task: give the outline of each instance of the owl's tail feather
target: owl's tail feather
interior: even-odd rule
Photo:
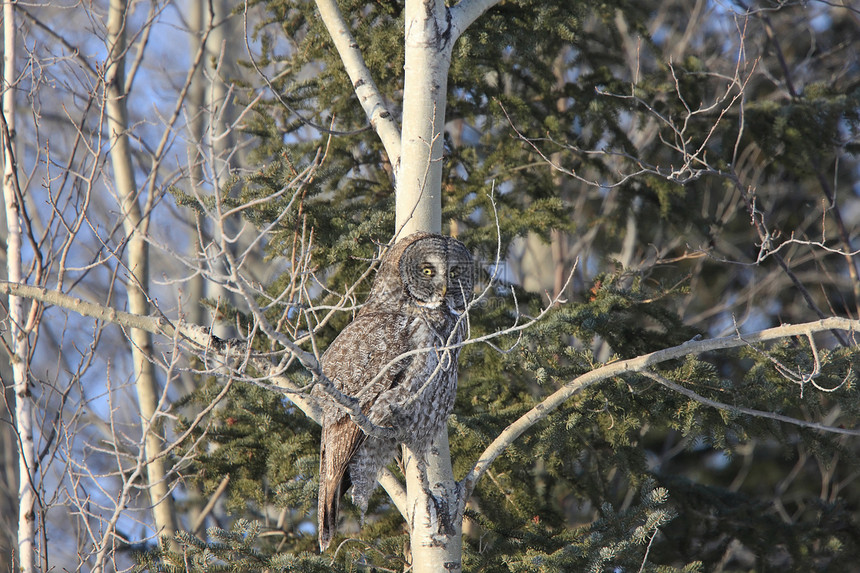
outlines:
[[[339,483],[331,483],[321,479],[318,504],[318,518],[319,540],[320,552],[324,552],[329,545],[336,531],[337,527],[340,500],[349,488],[351,484],[348,471],[345,473]]]
[[[322,553],[329,545],[337,529],[338,513],[340,500],[353,483],[349,469],[350,461],[364,442],[366,435],[345,415],[333,423],[324,425],[321,443],[318,506],[318,532],[320,549]]]

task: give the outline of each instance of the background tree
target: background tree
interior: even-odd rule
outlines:
[[[9,511],[7,515],[17,515],[17,537],[12,536],[19,551],[21,568],[31,571],[34,566],[36,534],[36,498],[32,477],[36,459],[34,443],[33,406],[30,397],[28,369],[30,358],[29,340],[38,306],[33,302],[28,313],[25,298],[9,296],[6,316],[8,336],[4,343],[10,366],[6,368],[4,379],[11,382],[4,384],[4,398],[7,402],[7,411],[14,411],[14,443],[18,456],[7,456],[4,462],[17,464],[17,475],[7,481],[9,485],[17,484],[17,511]],[[4,212],[6,224],[5,243],[5,266],[7,281],[23,283],[23,232],[19,221],[21,192],[16,170],[16,156],[14,136],[16,129],[16,116],[14,90],[19,81],[13,65],[16,51],[13,39],[16,20],[12,4],[3,3],[4,45],[2,103],[2,120],[0,124],[0,143],[2,143]],[[8,403],[10,388],[14,393],[12,404]],[[16,507],[13,502],[8,509]]]
[[[32,475],[42,511],[35,525],[51,541],[59,531],[79,531],[73,540],[37,544],[41,564],[91,568],[158,567],[260,569],[402,568],[419,562],[403,524],[399,468],[386,475],[364,525],[345,523],[343,542],[334,554],[313,555],[318,431],[306,392],[315,378],[314,356],[344,326],[373,274],[372,260],[401,226],[392,190],[430,197],[439,181],[439,225],[482,255],[495,282],[470,315],[472,338],[495,337],[462,350],[459,401],[450,422],[453,476],[470,496],[465,512],[462,569],[493,571],[731,569],[853,570],[857,532],[856,245],[857,11],[826,4],[617,3],[571,6],[569,2],[500,2],[462,33],[439,37],[450,56],[447,88],[424,93],[416,116],[410,98],[412,3],[270,1],[235,7],[248,41],[245,53],[197,49],[187,62],[160,56],[177,30],[195,30],[180,6],[135,4],[126,17],[132,63],[126,86],[133,168],[148,198],[148,243],[156,255],[147,299],[154,315],[122,314],[128,266],[121,226],[103,207],[117,175],[103,166],[112,152],[103,70],[107,5],[58,12],[53,7],[14,9],[23,20],[19,41],[41,66],[20,68],[18,150],[23,221],[40,221],[27,237],[45,273],[5,290],[47,303],[30,370],[39,462]],[[144,476],[152,464],[145,445],[146,423],[164,424],[162,450],[177,509],[180,551],[154,550],[158,529]],[[159,372],[160,405],[149,422],[123,401],[134,365],[112,324],[158,333],[151,357]],[[229,81],[239,100],[229,124],[211,107],[207,136],[185,122],[199,114],[186,101],[198,69],[218,69],[230,55],[244,66]],[[180,319],[189,304],[185,291],[197,275],[224,290],[203,303],[242,341],[227,343]],[[410,141],[425,154],[406,178],[403,157],[419,157],[395,146],[397,124],[427,130]],[[227,133],[247,155],[231,163],[219,143]],[[171,150],[186,138],[202,152],[189,163]],[[221,21],[212,10],[194,45],[203,46]],[[337,16],[352,36],[344,49],[328,18]],[[40,180],[49,189],[47,205],[31,191]],[[351,78],[358,55],[367,67]],[[264,248],[267,267],[254,264]]]

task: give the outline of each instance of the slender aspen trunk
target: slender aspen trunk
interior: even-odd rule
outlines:
[[[111,158],[116,189],[121,200],[123,223],[127,238],[127,253],[129,274],[127,291],[129,310],[133,314],[146,315],[150,312],[145,290],[148,283],[148,248],[145,238],[149,221],[142,216],[135,181],[127,132],[127,95],[125,91],[124,65],[126,48],[126,22],[128,5],[126,0],[111,0],[108,21],[108,36],[111,50],[105,72],[107,95],[107,112],[111,146]],[[154,521],[159,535],[172,538],[176,530],[175,512],[166,477],[164,459],[155,459],[161,449],[160,425],[155,417],[159,399],[158,385],[154,367],[151,361],[152,345],[150,333],[132,328],[131,337],[135,381],[141,419],[144,433],[149,497],[152,505]]]
[[[424,472],[408,450],[403,451],[406,462],[407,509],[412,559],[411,571],[417,573],[452,572],[462,571],[462,537],[463,499],[460,488],[453,475],[446,427],[436,438]]]
[[[444,0],[407,0],[405,8],[405,66],[400,168],[396,192],[396,230],[400,239],[416,231],[441,232],[441,194],[442,156],[448,74],[454,37]],[[407,507],[412,558],[412,572],[461,571],[462,513],[452,469],[446,429],[436,439],[423,467],[406,451]]]
[[[396,191],[396,230],[398,239],[417,231],[441,232],[441,217],[442,134],[445,121],[447,82],[452,40],[447,24],[446,7],[443,1],[407,0],[405,8],[405,66],[400,168]],[[450,510],[452,505],[458,505],[446,429],[440,432],[423,468],[406,449],[406,464],[407,507],[413,572],[420,573],[440,571],[459,571],[461,567],[461,523]]]
[[[233,164],[234,138],[230,127],[235,113],[230,86],[227,82],[236,75],[233,52],[229,48],[238,36],[234,19],[230,14],[230,7],[225,0],[215,0],[207,11],[205,25],[212,27],[207,43],[205,60],[207,80],[206,95],[207,103],[205,148],[209,156],[208,161],[218,194],[225,193]],[[240,229],[233,219],[219,219],[206,221],[203,227],[214,239],[207,257],[213,260],[222,261],[223,257],[217,254],[217,245],[224,245],[220,238],[222,234],[239,235]],[[205,281],[204,288],[205,296],[211,300],[226,302],[230,300],[230,294],[218,281]],[[235,336],[233,329],[222,321],[211,321],[212,333],[223,338]],[[223,263],[218,263],[217,274],[229,275],[229,271]],[[227,242],[226,249],[238,246]]]
[[[224,0],[213,0],[210,13],[207,9],[205,26],[212,26],[206,48],[205,63],[207,67],[208,83],[206,87],[208,99],[208,144],[211,155],[210,161],[215,183],[221,190],[230,176],[230,167],[234,162],[231,155],[235,147],[233,134],[230,126],[235,115],[235,109],[231,87],[228,83],[236,77],[235,53],[229,47],[238,47],[233,44],[242,32],[236,30],[235,18],[231,17],[231,5]]]
[[[204,102],[206,77],[204,73],[205,63],[200,63],[191,80],[187,98],[189,142],[187,148],[189,167],[189,184],[194,194],[200,196],[204,172],[203,165]],[[197,274],[188,280],[184,289],[182,307],[184,317],[190,324],[205,325],[208,317],[199,301],[205,298],[205,280],[202,274]],[[191,2],[189,6],[190,43],[189,53],[198,53],[205,36],[204,29],[209,19],[204,2]],[[201,488],[192,480],[186,484],[187,505],[186,516],[189,524],[199,523],[205,501]],[[204,252],[199,240],[197,230],[205,226],[205,217],[194,209],[195,224],[188,231],[189,256],[199,259]],[[186,394],[191,393],[196,386],[198,377],[190,371],[181,374],[182,392]]]
[[[29,341],[25,327],[24,299],[10,295],[8,302],[8,324],[15,398],[15,427],[18,438],[18,505],[17,570],[23,573],[33,573],[36,569],[35,556],[35,501],[34,478],[35,458],[31,396],[28,383],[28,357]],[[16,192],[16,162],[14,150],[15,118],[14,98],[15,68],[15,7],[13,2],[7,1],[3,5],[4,39],[2,100],[3,119],[1,140],[3,147],[3,188],[7,228],[6,249],[8,282],[19,283],[23,280],[21,252],[22,247],[19,198]]]
[[[407,0],[405,7],[405,64],[403,110],[401,144],[401,161],[396,192],[396,228],[399,239],[417,231],[439,232],[441,228],[441,189],[443,134],[445,118],[448,73],[454,39],[444,0]]]
[[[334,0],[316,0],[320,15],[329,32],[368,118],[384,145],[392,163],[396,180],[396,240],[418,231],[441,232],[441,195],[442,161],[448,75],[454,43],[466,28],[500,0],[462,0],[449,9],[443,0],[406,0],[404,11],[405,64],[402,126],[399,139],[396,133],[396,127],[344,18]],[[464,497],[461,487],[454,479],[446,430],[439,433],[424,464],[420,464],[408,450],[404,449],[406,464],[406,515],[411,536],[412,572],[458,571],[462,569],[462,524]]]
[[[474,0],[458,3],[452,10],[447,7],[444,0],[406,0],[404,38],[405,48],[404,88],[400,162],[396,186],[396,231],[398,239],[417,231],[441,232],[443,133],[445,122],[448,76],[454,43],[465,28],[498,0]],[[423,468],[406,454],[407,517],[409,524],[413,571],[424,573],[462,570],[462,524],[464,497],[453,475],[446,428],[436,439]]]

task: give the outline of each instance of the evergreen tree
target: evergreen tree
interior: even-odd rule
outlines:
[[[498,233],[509,267],[471,319],[473,338],[499,332],[524,315],[538,315],[547,297],[523,290],[529,261],[513,257],[519,244],[548,259],[552,276],[532,277],[541,288],[560,288],[553,274],[580,259],[572,282],[560,293],[569,298],[531,328],[495,339],[495,349],[478,343],[463,350],[457,407],[449,425],[456,477],[462,478],[497,434],[557,390],[599,366],[711,336],[840,314],[857,315],[852,229],[841,214],[858,205],[851,188],[859,173],[850,153],[857,146],[858,68],[844,57],[856,31],[846,10],[812,6],[735,8],[703,3],[691,16],[685,3],[613,3],[596,5],[527,1],[501,3],[476,22],[455,46],[449,82],[443,177],[443,225],[492,263]],[[853,569],[857,556],[856,439],[754,415],[755,410],[849,429],[857,426],[856,355],[850,333],[837,332],[676,358],[647,370],[608,378],[574,395],[507,448],[478,483],[467,508],[464,571],[749,570],[780,566],[795,570]],[[377,243],[392,235],[393,171],[366,119],[312,2],[266,1],[267,19],[255,30],[271,68],[292,70],[271,83],[276,93],[251,127],[260,138],[256,159],[269,165],[265,175],[249,180],[247,192],[270,193],[279,186],[277,165],[305,166],[327,134],[314,126],[333,126],[325,169],[304,195],[301,226],[314,229],[314,256],[331,290],[340,292],[362,272]],[[284,419],[285,429],[253,443],[264,450],[270,440],[291,454],[268,453],[268,461],[230,490],[234,507],[247,502],[281,505],[295,516],[312,507],[314,487],[298,485],[312,473],[316,437],[301,416]],[[343,2],[340,7],[387,102],[395,109],[403,90],[403,4]],[[366,521],[334,556],[335,566],[400,568],[410,561],[403,523],[381,490]],[[312,550],[311,515],[289,522],[266,567]],[[221,447],[199,465],[206,474],[259,424],[254,416],[233,436],[211,436]],[[299,221],[283,219],[269,248],[273,254],[287,251]],[[805,39],[784,47],[779,32],[803,21]],[[238,393],[218,415],[233,420],[248,398]],[[326,329],[330,338],[344,324],[345,316]],[[262,500],[258,483],[274,484]],[[265,224],[278,212],[254,214]],[[280,49],[279,35],[292,40]]]

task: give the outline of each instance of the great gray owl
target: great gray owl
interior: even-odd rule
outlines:
[[[458,321],[472,295],[473,279],[472,256],[461,242],[449,237],[426,233],[415,233],[401,240],[386,253],[382,260],[368,299],[355,318],[336,338],[321,358],[322,371],[341,392],[358,400],[362,411],[374,425],[394,428],[397,439],[368,436],[330,398],[322,397],[323,410],[318,511],[320,549],[325,551],[336,529],[340,499],[351,485],[353,502],[364,512],[380,471],[396,454],[398,443],[405,443],[417,456],[426,453],[434,437],[445,425],[456,397],[458,349],[437,350],[462,341],[466,320]],[[418,348],[424,351],[401,356]]]

